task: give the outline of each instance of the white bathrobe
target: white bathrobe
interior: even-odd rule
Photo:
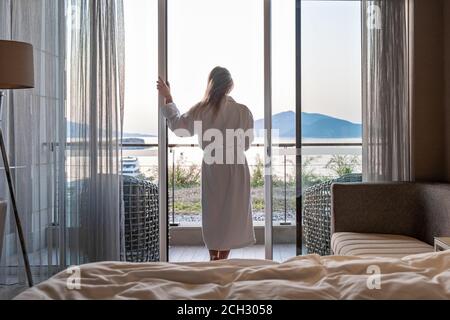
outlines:
[[[199,137],[199,144],[206,154],[206,149],[210,150],[212,141],[216,143],[221,140],[212,139],[202,136],[206,132],[221,132],[223,136],[223,162],[219,164],[213,163],[204,160],[202,164],[202,208],[203,238],[208,250],[227,250],[241,248],[254,244],[255,240],[252,215],[250,185],[250,174],[247,161],[244,154],[243,161],[236,161],[238,152],[235,146],[234,161],[226,161],[226,155],[231,145],[226,143],[226,133],[227,129],[237,130],[241,129],[252,134],[245,137],[245,146],[241,148],[247,150],[253,141],[253,131],[254,123],[252,114],[246,106],[236,103],[233,98],[227,96],[215,117],[211,111],[206,111],[195,120],[189,112],[181,116],[176,104],[172,103],[164,106],[162,111],[168,122],[169,128],[179,136],[192,136],[196,133]],[[194,121],[201,121],[202,131],[194,130]],[[219,156],[217,150],[211,153]],[[208,129],[216,129],[212,131]]]

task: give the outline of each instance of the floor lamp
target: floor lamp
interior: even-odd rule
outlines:
[[[0,40],[0,117],[2,110],[2,105],[5,95],[1,90],[9,90],[34,88],[34,74],[33,51],[33,47],[29,44],[21,42]],[[0,147],[4,165],[11,201],[12,208],[16,224],[23,257],[26,274],[29,286],[33,287],[33,281],[26,246],[23,230],[17,206],[14,187],[8,159],[6,151],[2,129],[0,125]]]

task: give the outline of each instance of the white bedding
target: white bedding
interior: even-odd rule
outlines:
[[[233,260],[220,262],[175,264],[160,263],[135,264],[110,262],[91,264],[81,266],[81,290],[68,290],[67,281],[70,274],[65,271],[19,295],[16,299],[450,299],[450,251],[437,253],[429,253],[405,257],[401,259],[389,258],[370,258],[337,256],[321,257],[314,255],[294,258],[281,264],[270,261],[258,260]],[[371,272],[378,269],[382,272],[379,278]],[[382,288],[377,289],[378,283]]]

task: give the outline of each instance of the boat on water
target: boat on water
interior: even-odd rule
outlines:
[[[134,177],[138,176],[140,173],[140,168],[139,161],[137,157],[124,157],[122,160],[122,175],[124,175]]]

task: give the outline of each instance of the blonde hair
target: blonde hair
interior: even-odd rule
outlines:
[[[213,110],[214,114],[214,117],[216,117],[220,109],[220,107],[227,94],[229,94],[233,88],[234,84],[231,74],[226,68],[216,67],[211,72],[209,75],[207,88],[203,100],[193,107],[190,112],[195,119],[199,119],[200,115],[204,112],[208,110]]]

